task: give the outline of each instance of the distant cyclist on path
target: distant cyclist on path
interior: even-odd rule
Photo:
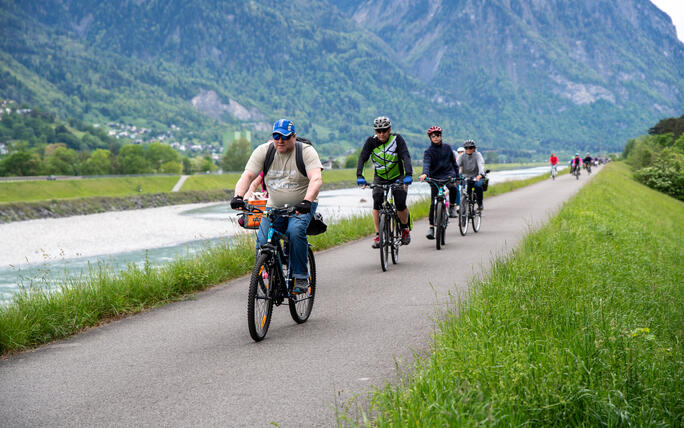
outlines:
[[[405,185],[401,188],[396,188],[392,191],[402,230],[402,245],[410,244],[409,217],[409,211],[406,203],[407,193],[406,186],[412,183],[412,169],[410,155],[402,135],[391,133],[391,122],[388,117],[382,116],[376,118],[373,123],[375,135],[367,138],[360,154],[357,165],[357,184],[364,187],[367,183],[363,175],[363,168],[368,159],[372,160],[375,169],[374,184],[392,184],[398,181]],[[377,249],[379,245],[379,211],[382,205],[384,196],[382,189],[373,188],[373,208],[372,212],[376,234],[372,246]]]
[[[579,153],[576,153],[574,158],[571,161],[571,173],[574,173],[576,170],[579,171],[582,162]]]
[[[443,142],[442,137],[442,129],[438,126],[432,126],[427,130],[427,134],[431,142],[429,147],[424,151],[423,166],[423,174],[419,177],[420,181],[424,181],[428,177],[439,180],[445,179],[458,176],[459,169],[456,160],[455,154],[450,145]],[[449,217],[457,217],[457,206],[458,186],[454,181],[445,185],[449,191]],[[429,214],[429,229],[426,239],[435,239],[434,230],[434,200],[437,195],[438,190],[435,186],[431,186],[431,202]]]
[[[294,123],[286,119],[279,119],[273,126],[272,140],[257,147],[250,157],[240,178],[235,187],[235,192],[230,204],[231,208],[239,210],[244,208],[245,203],[243,198],[251,184],[264,169],[270,147],[273,158],[263,179],[268,191],[267,208],[283,208],[287,205],[296,207],[296,216],[279,218],[273,226],[287,235],[290,243],[290,255],[292,275],[295,280],[294,293],[305,293],[308,287],[308,242],[306,232],[308,226],[312,219],[317,207],[317,197],[322,184],[322,164],[314,147],[308,144],[297,142]],[[263,216],[257,236],[257,248],[268,242],[267,232],[270,225],[267,217]],[[306,175],[305,177],[297,166],[298,150],[305,166]]]
[[[466,140],[463,146],[466,153],[458,158],[457,163],[461,173],[465,178],[475,180],[472,182],[468,179],[468,186],[467,190],[469,195],[473,186],[479,211],[483,211],[483,190],[485,170],[485,164],[483,156],[476,150],[476,146],[474,140]]]
[[[559,161],[558,157],[554,154],[556,153],[552,153],[549,159],[549,162],[553,171],[554,175],[557,174],[557,165]]]

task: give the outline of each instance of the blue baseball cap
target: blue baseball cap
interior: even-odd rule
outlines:
[[[295,128],[294,124],[291,120],[285,119],[280,119],[274,123],[273,129],[273,133],[278,133],[284,136],[289,136],[293,133],[295,133]]]

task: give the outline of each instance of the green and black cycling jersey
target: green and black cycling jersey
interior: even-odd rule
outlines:
[[[362,149],[357,165],[357,177],[362,177],[364,165],[370,158],[374,165],[375,171],[375,177],[384,181],[392,181],[401,179],[405,176],[412,176],[412,169],[410,155],[405,142],[402,136],[398,134],[390,134],[389,139],[383,143],[376,136],[372,136],[367,139]]]

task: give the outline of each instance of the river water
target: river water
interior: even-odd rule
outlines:
[[[178,257],[195,254],[208,246],[232,237],[237,233],[246,233],[236,223],[236,212],[230,209],[227,203],[204,203],[104,213],[55,219],[42,219],[0,224],[0,302],[9,300],[21,287],[36,287],[51,289],[64,282],[66,278],[76,278],[101,265],[112,272],[125,269],[129,264],[159,266]],[[328,224],[334,223],[335,219],[351,216],[358,213],[368,213],[372,205],[371,190],[353,188],[320,192],[318,211],[322,213]],[[504,181],[523,179],[549,172],[547,166],[490,173],[490,184]],[[429,196],[429,184],[416,182],[409,190],[409,202]]]

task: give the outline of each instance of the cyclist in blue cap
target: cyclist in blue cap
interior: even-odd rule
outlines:
[[[364,164],[371,158],[375,168],[374,184],[391,184],[399,181],[404,184],[403,189],[394,189],[393,194],[395,203],[402,229],[402,244],[406,245],[410,243],[409,212],[406,202],[407,194],[406,186],[412,183],[412,169],[410,155],[405,142],[401,135],[391,133],[391,122],[388,117],[382,116],[375,119],[373,125],[376,134],[368,138],[363,147],[357,163],[357,184],[364,187],[367,183],[363,175]],[[379,248],[379,211],[382,205],[384,196],[382,189],[376,187],[373,191],[373,216],[376,235],[372,244],[373,248]]]
[[[253,180],[262,172],[264,172],[263,182],[268,190],[267,208],[283,208],[287,205],[296,207],[297,215],[289,218],[279,218],[283,222],[275,224],[276,229],[286,232],[290,242],[290,253],[291,267],[295,284],[293,291],[297,293],[305,293],[308,286],[308,270],[307,266],[308,246],[306,231],[317,207],[317,197],[322,184],[322,165],[314,146],[297,142],[294,123],[286,118],[275,122],[273,129],[273,139],[257,147],[250,157],[240,178],[235,187],[235,192],[230,204],[233,209],[243,209],[245,204],[243,198]],[[263,216],[257,236],[257,247],[267,242],[267,232],[269,228],[269,219]]]

